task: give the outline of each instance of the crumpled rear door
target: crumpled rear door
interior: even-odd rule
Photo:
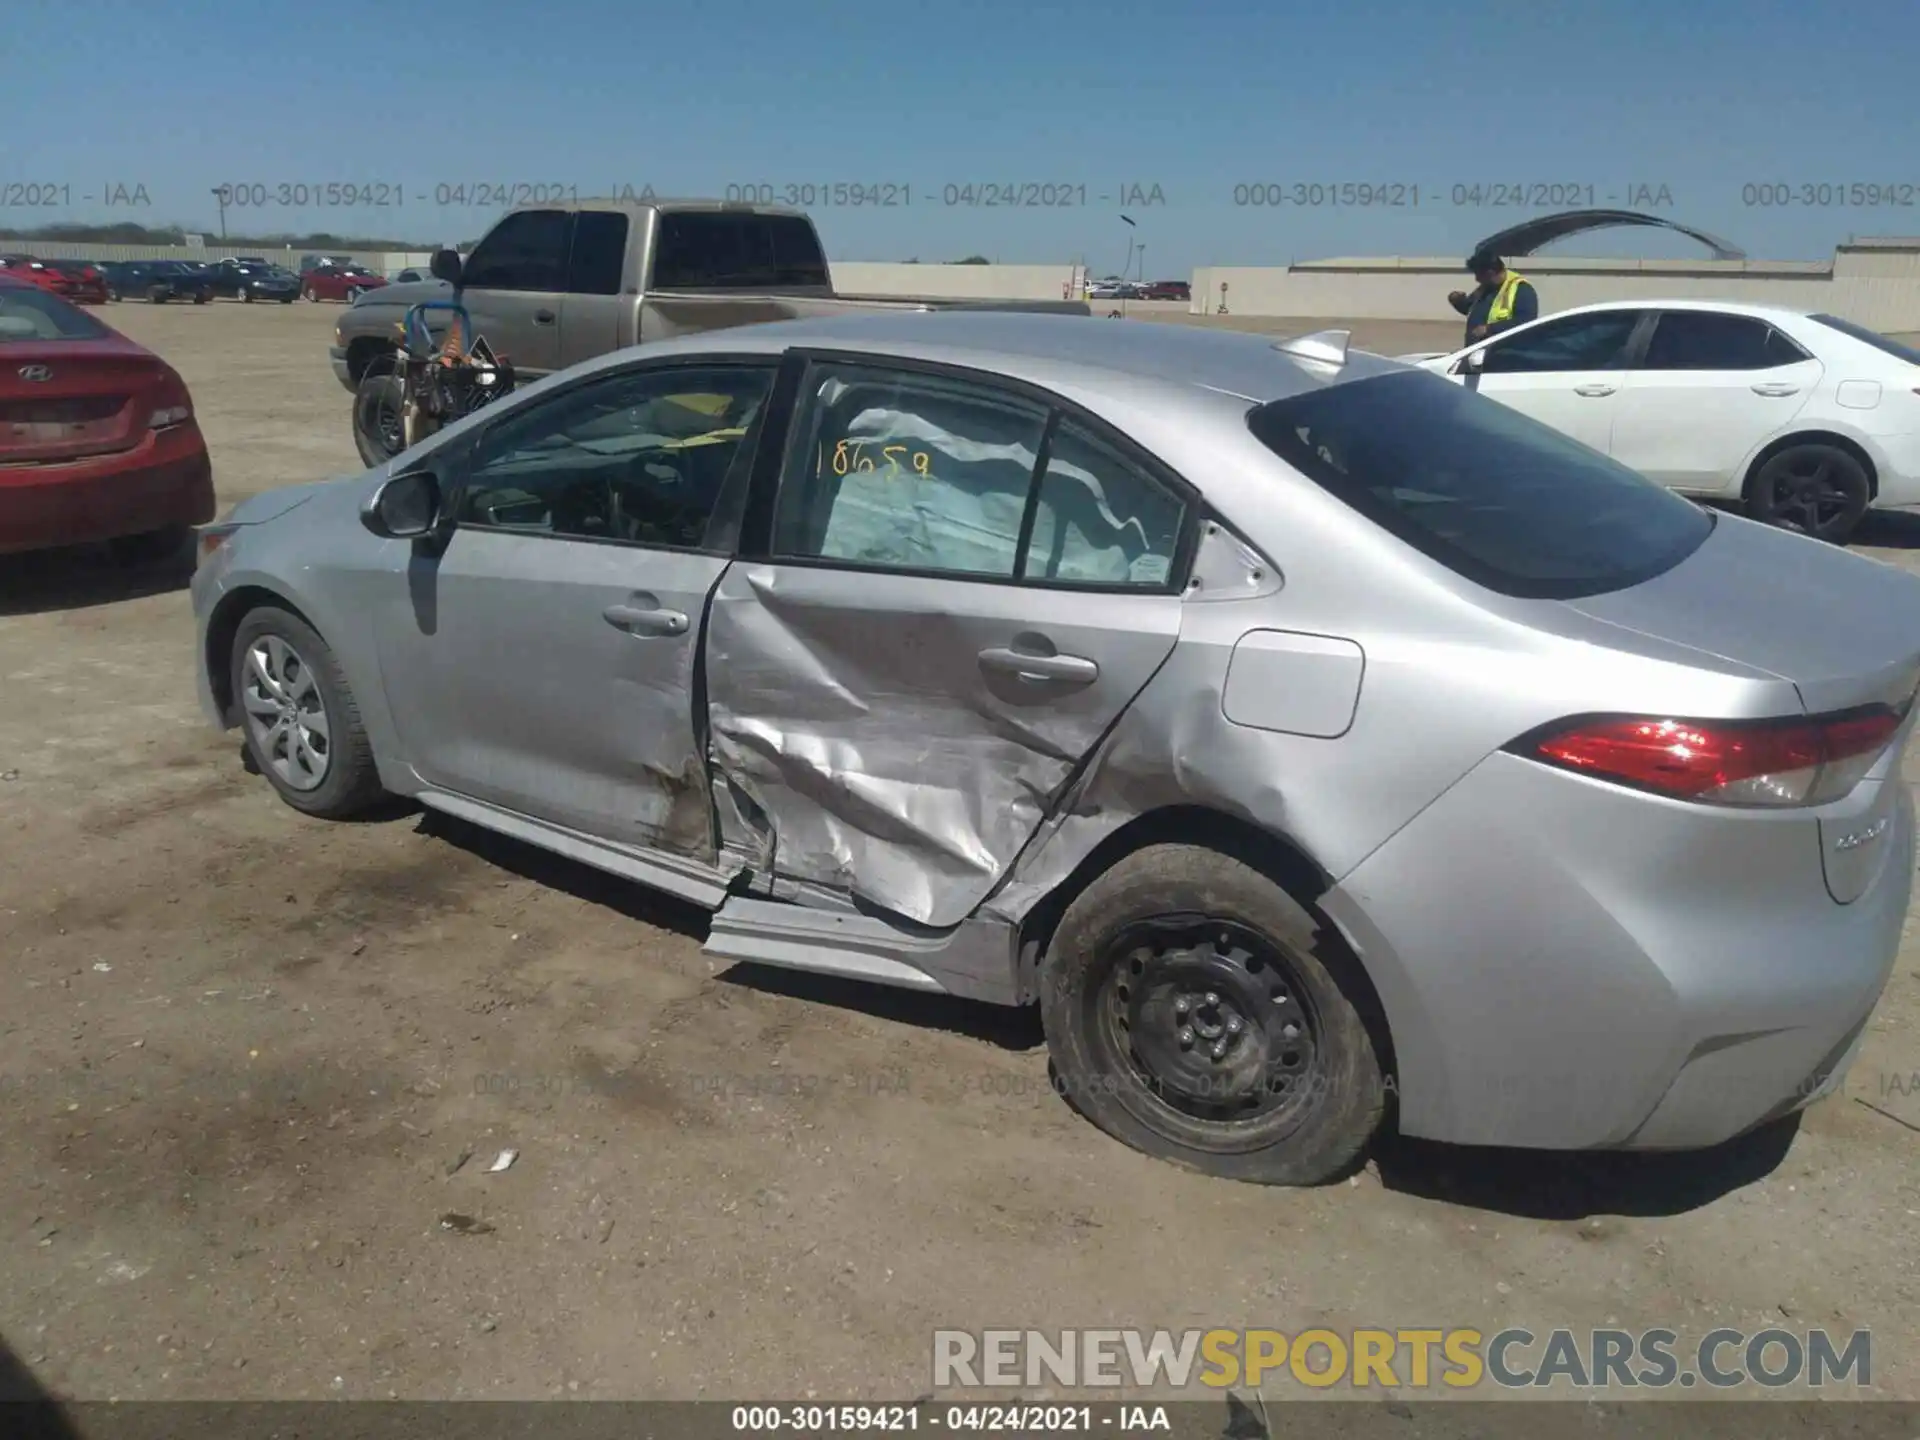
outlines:
[[[985,899],[1050,810],[1075,769],[1170,654],[1177,637],[1182,603],[1176,595],[1075,593],[953,580],[740,561],[722,578],[711,607],[708,636],[709,713],[723,824],[759,832],[760,862],[779,875],[844,891],[919,923],[940,927],[960,923]]]

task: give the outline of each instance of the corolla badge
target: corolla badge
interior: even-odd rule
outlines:
[[[18,373],[21,379],[30,382],[46,382],[52,379],[53,373],[50,367],[37,364],[30,364],[19,368]]]
[[[1850,851],[1877,840],[1888,830],[1890,822],[1889,817],[1883,817],[1864,829],[1841,836],[1834,844],[1834,850],[1841,852]]]

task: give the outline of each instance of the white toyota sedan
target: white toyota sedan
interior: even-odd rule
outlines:
[[[1695,496],[1742,503],[1753,518],[1843,544],[1868,509],[1920,509],[1920,351],[1836,316],[1720,301],[1662,300],[1595,304],[1557,313],[1448,355],[1402,356],[1542,421],[1665,486]]]

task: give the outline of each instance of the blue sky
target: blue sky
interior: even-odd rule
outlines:
[[[1118,269],[1136,239],[1149,275],[1184,275],[1194,264],[1262,264],[1346,254],[1453,255],[1526,214],[1490,189],[1550,186],[1548,209],[1668,192],[1667,212],[1769,258],[1823,258],[1850,235],[1920,235],[1920,126],[1911,102],[1920,32],[1918,0],[1675,0],[1672,4],[1434,3],[1289,4],[1282,0],[870,3],[860,0],[667,6],[602,0],[322,7],[255,3],[10,0],[11,22],[0,36],[0,202],[25,200],[20,186],[55,187],[52,207],[0,210],[0,225],[114,217],[216,229],[212,186],[254,184],[266,207],[228,210],[229,227],[387,232],[427,242],[471,238],[487,225],[486,211],[435,205],[458,187],[544,185],[710,195],[741,186],[903,186],[911,201],[888,209],[811,205],[834,258],[947,260],[978,252],[1011,263],[1086,259],[1100,274]],[[404,199],[388,209],[297,207],[301,191],[338,183],[389,187]],[[1565,248],[1571,253],[1698,254],[1681,238],[1613,231]],[[985,187],[1047,186],[1075,201],[1064,208],[985,208]],[[1273,186],[1279,209],[1235,203],[1236,186]],[[1880,206],[1833,205],[1855,184],[1885,189]],[[104,204],[112,186],[144,187],[147,205]],[[434,111],[491,107],[493,119],[435,120]]]

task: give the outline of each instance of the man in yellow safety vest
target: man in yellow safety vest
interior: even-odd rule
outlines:
[[[1467,265],[1478,283],[1471,293],[1456,291],[1449,295],[1448,301],[1457,312],[1467,317],[1466,343],[1471,344],[1536,319],[1539,313],[1537,293],[1531,283],[1506,267],[1502,258],[1483,249],[1472,256]]]

